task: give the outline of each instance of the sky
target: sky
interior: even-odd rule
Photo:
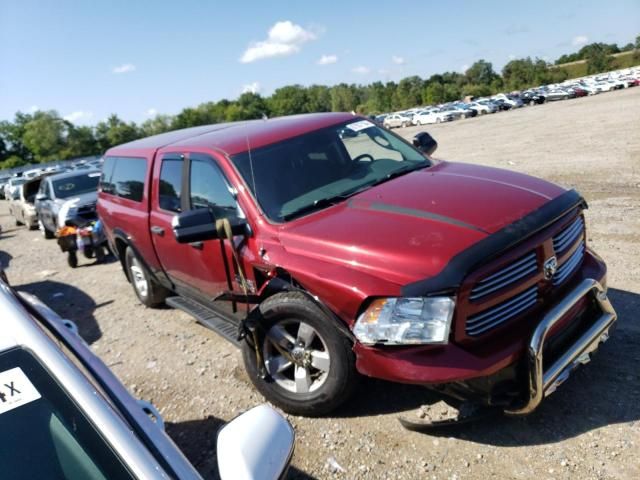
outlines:
[[[0,120],[12,120],[16,111],[53,110],[77,124],[93,125],[114,113],[127,121],[142,122],[158,113],[174,115],[186,107],[225,98],[234,99],[247,89],[267,96],[283,85],[297,84],[367,83],[400,79],[412,75],[427,76],[445,71],[463,71],[477,59],[489,60],[498,72],[510,59],[530,56],[552,61],[563,54],[577,51],[582,45],[596,41],[623,45],[633,41],[640,32],[640,0],[578,1],[573,0],[522,2],[490,0],[446,1],[414,0],[323,1],[265,0],[257,1],[133,0],[85,1],[78,0],[0,0]]]

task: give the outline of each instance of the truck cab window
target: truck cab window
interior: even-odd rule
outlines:
[[[192,209],[203,208],[210,208],[216,218],[228,218],[231,222],[235,219],[244,217],[240,211],[227,183],[219,169],[209,157],[191,155],[190,182],[190,203]]]
[[[164,210],[175,212],[181,212],[181,189],[183,161],[181,158],[168,158],[162,160],[159,182],[159,207]]]

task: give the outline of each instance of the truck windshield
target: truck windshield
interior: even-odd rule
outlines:
[[[321,129],[260,148],[234,155],[231,159],[264,212],[273,221],[284,222],[344,200],[348,197],[382,182],[411,171],[429,166],[430,162],[422,153],[395,135],[367,120],[358,120]]]
[[[52,184],[55,195],[55,197],[63,199],[82,194],[97,191],[97,188],[101,173],[99,172],[91,172],[56,180],[52,180]]]
[[[57,383],[32,355],[21,349],[13,349],[0,354],[0,442],[0,464],[2,468],[1,478],[23,478],[42,479],[46,478],[102,480],[113,479],[132,479],[133,477],[96,429]]]

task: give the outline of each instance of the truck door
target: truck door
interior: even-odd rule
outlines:
[[[190,154],[164,154],[157,163],[154,178],[150,226],[155,248],[159,259],[168,276],[179,289],[205,298],[210,299],[229,289],[227,270],[230,266],[231,253],[227,242],[216,240],[186,244],[180,244],[176,241],[171,225],[173,217],[181,211],[198,208],[210,208],[218,219],[224,216],[242,215],[232,194],[228,183],[213,158],[207,155],[194,153]]]

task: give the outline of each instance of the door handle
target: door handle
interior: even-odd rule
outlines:
[[[151,230],[152,233],[157,235],[160,236],[164,236],[165,231],[164,228],[157,226],[152,226],[150,230]]]
[[[197,241],[199,242],[193,242],[189,244],[192,248],[200,250],[204,249],[203,248],[203,242],[201,241]]]

